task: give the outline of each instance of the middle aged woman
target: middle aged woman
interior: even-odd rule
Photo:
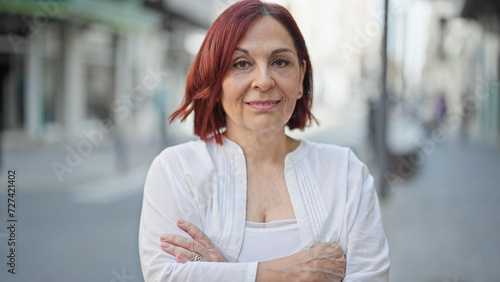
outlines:
[[[387,281],[389,267],[388,250],[373,180],[367,169],[350,149],[289,138],[285,133],[285,127],[302,129],[314,119],[310,111],[312,103],[312,69],[304,40],[292,16],[283,7],[254,0],[239,1],[226,10],[211,27],[189,72],[184,103],[171,117],[184,119],[194,111],[194,130],[201,140],[166,148],[153,162],[146,180],[139,241],[142,270],[146,281],[341,281]]]

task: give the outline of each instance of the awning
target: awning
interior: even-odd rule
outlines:
[[[153,30],[161,27],[161,16],[158,12],[151,11],[143,7],[142,1],[134,0],[122,1],[76,0],[8,0],[0,0],[0,14],[4,14],[25,15],[37,18],[61,19],[66,20],[74,19],[81,20],[85,22],[98,23],[105,25],[116,31],[136,31],[140,32]]]

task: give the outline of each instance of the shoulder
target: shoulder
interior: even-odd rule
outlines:
[[[191,162],[205,158],[209,156],[209,146],[206,142],[199,140],[191,141],[184,143],[168,147],[163,150],[157,157],[160,161],[166,163],[171,164],[175,164],[179,165],[184,163],[187,161]]]
[[[194,196],[200,195],[200,191],[206,190],[208,185],[212,182],[213,177],[217,175],[214,163],[210,151],[218,150],[212,143],[199,140],[184,143],[166,148],[155,158],[150,167],[146,181],[145,191],[154,191],[159,194],[158,189],[163,193],[173,193],[173,191],[184,191]]]
[[[332,144],[325,144],[302,140],[304,143],[304,157],[318,177],[322,179],[320,182],[330,183],[330,180],[334,182],[338,188],[343,187],[351,194],[355,191],[360,191],[365,181],[370,181],[371,176],[367,167],[357,156],[352,149]]]
[[[185,155],[189,156],[196,153],[201,151],[206,150],[207,146],[206,142],[200,140],[196,140],[194,141],[190,141],[165,148],[158,156],[168,158],[174,156],[172,155],[177,155],[181,156]]]
[[[213,160],[210,152],[214,144],[204,141],[198,140],[184,143],[172,146],[166,148],[157,156],[153,162],[153,166],[158,166],[171,172],[178,176],[195,175],[203,175],[203,172],[210,172],[213,168]]]

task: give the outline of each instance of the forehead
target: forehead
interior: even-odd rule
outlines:
[[[294,42],[287,29],[280,22],[273,18],[268,16],[259,19],[252,24],[238,43],[238,47],[240,47],[252,51],[252,49],[257,49],[267,51],[277,48],[281,48],[286,47],[296,52],[294,45]]]

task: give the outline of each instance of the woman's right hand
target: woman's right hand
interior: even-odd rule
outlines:
[[[284,258],[259,263],[258,268],[256,281],[285,281],[289,282],[294,281],[342,281],[345,274],[346,260],[341,249],[337,244],[331,243],[320,243],[309,249]]]

